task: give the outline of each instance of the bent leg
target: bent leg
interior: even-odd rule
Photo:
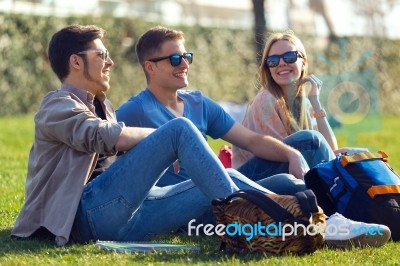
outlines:
[[[214,219],[211,209],[211,199],[205,196],[202,192],[191,180],[187,180],[178,184],[169,186],[153,188],[148,196],[140,207],[124,228],[120,232],[118,240],[123,241],[138,241],[147,240],[154,236],[175,230],[181,227],[186,227],[191,220],[195,219],[194,224],[203,223],[203,224],[214,223]],[[232,179],[239,189],[250,189],[257,190],[264,193],[272,193],[266,189],[245,177],[231,168]]]
[[[275,174],[277,175],[270,176],[266,178],[255,181],[257,184],[271,192],[282,195],[293,195],[298,192],[306,190],[307,188],[303,180],[298,179],[290,174]],[[235,169],[227,169],[228,173],[232,179],[236,182],[235,180],[240,180],[243,184],[237,185],[241,188],[246,188],[246,181],[243,180],[243,175]]]
[[[173,185],[190,179],[187,175],[185,170],[181,165],[179,173],[175,173],[173,166],[170,166],[168,169],[160,179],[157,183],[156,185],[160,187],[168,186],[169,185]]]
[[[97,177],[85,187],[77,213],[76,224],[82,241],[87,241],[93,239],[113,240],[117,237],[121,228],[125,227],[129,220],[134,216],[154,185],[169,166],[178,158],[200,191],[206,195],[208,199],[227,196],[238,189],[225,170],[223,166],[195,126],[187,118],[177,118],[167,123],[143,140],[121,157],[106,171]],[[162,221],[164,217],[157,217]],[[194,159],[193,154],[197,155]],[[162,204],[159,208],[163,208]]]
[[[312,167],[323,161],[328,161],[334,159],[334,154],[330,147],[324,138],[319,132],[312,130],[301,130],[283,139],[284,143],[300,151],[310,167]],[[278,174],[289,172],[289,164],[285,163],[266,160],[256,157],[252,157],[237,170],[249,178],[256,181]]]
[[[300,151],[307,162],[310,168],[314,167],[315,165],[324,161],[328,161],[333,160],[335,156],[332,150],[321,133],[317,131],[313,130],[303,130],[294,133],[282,140],[284,143]]]

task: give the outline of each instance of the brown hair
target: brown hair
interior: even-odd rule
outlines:
[[[184,36],[183,32],[167,28],[161,26],[157,26],[152,28],[145,33],[140,37],[136,46],[136,53],[139,63],[143,66],[144,62],[154,56],[158,52],[159,52],[163,43],[167,41],[174,40],[184,40]]]
[[[68,76],[69,72],[69,59],[72,54],[75,54],[88,49],[89,43],[96,39],[103,39],[105,32],[102,28],[92,25],[85,26],[74,24],[66,27],[55,33],[52,37],[49,44],[48,53],[50,63],[53,70],[56,75],[57,75],[61,82]]]
[[[285,95],[282,89],[273,79],[269,68],[266,66],[265,61],[273,44],[278,41],[285,40],[296,46],[297,50],[303,59],[304,61],[304,66],[300,78],[301,79],[307,75],[308,65],[308,60],[304,46],[298,37],[290,30],[282,32],[269,34],[265,44],[261,62],[259,67],[258,74],[260,89],[268,89],[277,99],[279,104],[284,111],[285,115],[285,119],[284,124],[288,135],[296,131],[309,128],[308,121],[306,117],[306,114],[304,98],[304,92],[305,88],[304,84],[299,86],[298,87],[293,100],[293,105],[289,104],[287,95]]]
[[[138,61],[142,67],[145,73],[146,78],[148,81],[148,76],[144,68],[144,62],[155,56],[160,50],[163,43],[167,41],[174,40],[180,40],[184,41],[184,32],[175,30],[160,26],[157,26],[152,28],[146,32],[140,37],[136,46],[136,54]]]

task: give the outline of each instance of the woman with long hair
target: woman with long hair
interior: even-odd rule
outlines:
[[[308,58],[303,44],[293,31],[289,30],[284,32],[270,34],[265,45],[260,66],[258,72],[260,90],[248,107],[243,121],[243,125],[256,132],[275,137],[282,140],[296,132],[303,130],[317,130],[322,134],[335,154],[350,150],[348,148],[338,149],[337,141],[332,129],[327,119],[325,111],[321,104],[319,97],[322,85],[322,81],[314,75],[308,73]],[[238,168],[245,162],[254,156],[250,153],[235,146],[233,147],[232,168]],[[312,86],[306,86],[308,82]]]

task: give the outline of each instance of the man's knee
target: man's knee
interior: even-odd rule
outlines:
[[[192,121],[184,117],[177,117],[179,118],[175,118],[169,121],[169,123],[173,124],[177,126],[187,127],[191,128],[195,128],[195,127]]]

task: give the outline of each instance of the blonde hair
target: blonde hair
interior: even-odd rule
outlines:
[[[278,103],[285,113],[284,124],[288,135],[299,130],[309,128],[306,112],[304,97],[305,85],[303,84],[298,87],[293,100],[293,104],[289,104],[293,99],[288,99],[288,95],[286,95],[280,86],[273,79],[269,68],[266,66],[265,61],[273,44],[282,40],[287,41],[294,45],[304,61],[304,66],[300,76],[300,80],[307,75],[308,63],[306,52],[304,46],[298,37],[290,30],[287,31],[275,33],[271,33],[268,37],[265,44],[261,62],[259,67],[258,74],[260,89],[268,89],[277,99]]]

